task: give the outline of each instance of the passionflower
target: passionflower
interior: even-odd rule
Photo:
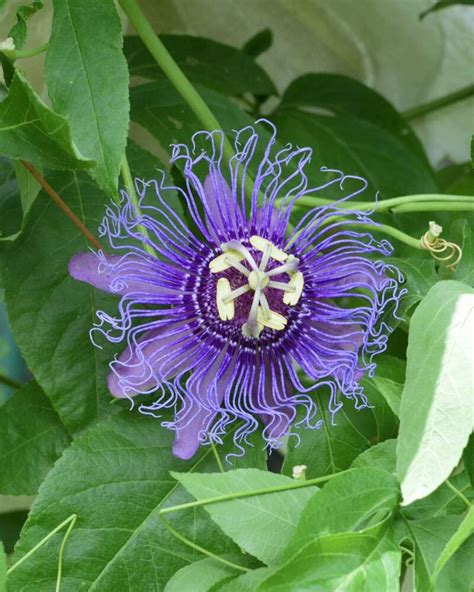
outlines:
[[[377,241],[367,229],[368,214],[352,210],[346,202],[367,187],[365,180],[322,167],[320,185],[312,188],[304,171],[312,157],[311,149],[277,145],[276,131],[269,122],[260,121],[235,133],[235,155],[224,159],[224,135],[220,132],[199,132],[193,136],[191,149],[181,144],[173,146],[172,162],[179,164],[184,178],[179,188],[168,185],[164,174],[152,181],[136,180],[138,203],[122,190],[120,206],[108,206],[99,233],[108,237],[112,253],[79,253],[70,261],[70,274],[76,279],[121,296],[116,317],[99,310],[95,329],[112,342],[126,341],[126,350],[111,362],[108,386],[112,396],[133,400],[134,395],[156,393],[153,404],[140,404],[140,412],[158,415],[165,409],[174,409],[174,420],[161,421],[175,432],[173,453],[184,460],[193,456],[201,443],[220,442],[232,422],[237,422],[232,431],[237,448],[261,425],[267,447],[276,447],[291,430],[299,406],[303,411],[297,420],[312,428],[320,426],[315,403],[309,393],[324,385],[328,388],[328,407],[334,414],[347,398],[358,408],[369,404],[360,385],[361,376],[375,372],[374,356],[385,349],[390,326],[387,321],[396,311],[400,295],[398,272],[380,258],[392,253],[387,240]],[[289,223],[296,202],[303,196],[319,194],[328,187],[341,193],[336,201],[310,210],[294,226]],[[169,196],[178,194],[185,205],[184,218],[169,206]],[[144,198],[153,190],[154,204]],[[347,183],[358,187],[346,194]]]

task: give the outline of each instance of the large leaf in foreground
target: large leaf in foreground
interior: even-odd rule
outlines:
[[[35,494],[39,486],[47,473],[69,442],[69,438],[50,402],[38,386],[33,382],[17,391],[2,407],[0,411],[0,464],[2,468],[0,475],[0,493],[5,494],[16,495]]]
[[[459,460],[473,427],[472,382],[471,370],[472,356],[472,343],[474,308],[474,290],[457,281],[441,281],[433,287],[414,313],[410,329],[407,356],[407,375],[400,408],[400,435],[398,440],[397,469],[401,482],[404,503],[408,504],[429,494],[447,478]]]
[[[85,159],[78,151],[72,140],[68,120],[61,115],[52,111],[38,96],[21,74],[17,71],[13,79],[8,95],[0,104],[0,154],[15,159],[23,159],[40,166],[46,166],[52,169],[70,169],[89,168],[94,165],[94,161]]]
[[[75,253],[89,250],[89,245],[84,237],[45,193],[41,192],[30,212],[29,219],[24,232],[11,249],[5,274],[5,298],[12,331],[29,367],[68,430],[74,432],[97,420],[100,416],[111,412],[106,384],[107,362],[112,357],[112,350],[104,344],[103,351],[92,346],[89,337],[89,331],[96,319],[95,310],[115,306],[118,298],[102,293],[83,283],[78,283],[69,276],[68,263]],[[73,173],[59,173],[48,177],[49,182],[92,231],[97,227],[104,213],[106,197],[85,175],[77,176]]]
[[[99,423],[74,441],[50,473],[41,487],[16,550],[17,560],[56,526],[73,513],[78,515],[76,526],[72,531],[65,550],[61,592],[77,592],[79,581],[89,592],[123,591],[125,582],[127,592],[161,591],[172,575],[179,569],[202,558],[201,554],[178,540],[165,528],[158,515],[160,509],[190,501],[190,497],[179,484],[170,477],[169,470],[185,472],[219,470],[210,447],[202,448],[192,461],[182,462],[171,455],[173,433],[161,427],[156,419],[126,411]],[[12,573],[12,589],[27,592],[50,592],[56,579],[58,553],[63,534],[59,533]],[[167,520],[179,532],[218,555],[229,553],[240,555],[239,548],[223,535],[201,508],[167,514]],[[264,459],[260,440],[239,462],[260,465]],[[227,445],[223,453],[236,452]]]
[[[225,502],[204,506],[213,520],[246,551],[268,564],[276,564],[296,526],[300,513],[315,490],[315,486],[255,496],[229,500]],[[172,473],[192,495],[200,500],[240,492],[290,485],[295,482],[285,476],[254,469],[241,469],[221,474],[205,475]]]
[[[102,188],[111,193],[116,193],[119,169],[124,154],[128,129],[128,74],[126,62],[122,52],[122,41],[121,26],[113,0],[54,0],[54,13],[51,37],[45,64],[45,73],[50,98],[55,110],[67,116],[70,122],[75,142],[83,153],[96,160],[97,166],[89,172]]]

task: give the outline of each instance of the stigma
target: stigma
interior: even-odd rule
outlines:
[[[243,295],[249,292],[253,293],[251,306],[246,320],[242,325],[242,334],[246,337],[257,338],[264,329],[283,330],[287,324],[287,318],[278,312],[271,310],[265,291],[269,288],[281,291],[282,295],[282,303],[288,306],[293,306],[297,304],[301,297],[304,285],[304,278],[302,273],[298,271],[299,259],[276,247],[271,241],[255,235],[250,238],[250,244],[257,253],[256,256],[245,246],[238,241],[231,241],[221,245],[222,253],[212,260],[209,264],[210,273],[220,273],[234,268],[242,277],[242,285],[232,290],[229,279],[222,277],[217,280],[216,287],[216,302],[219,318],[223,321],[231,321],[235,315],[235,301]],[[273,278],[285,274],[289,277],[288,282],[277,281]]]

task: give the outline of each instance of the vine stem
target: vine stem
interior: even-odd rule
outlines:
[[[467,210],[471,209],[474,203],[474,199],[467,196],[434,194],[415,194],[371,202],[354,201],[344,202],[337,204],[338,209],[350,209],[352,210],[382,212],[408,211],[399,209],[402,206],[409,205],[413,207],[419,205],[421,209],[413,209],[409,211],[427,211],[434,207],[436,210],[441,203],[445,209],[449,209],[450,205],[458,207],[459,204]],[[336,204],[335,200],[328,199],[309,196],[303,196],[295,202],[297,206],[311,208],[321,206]],[[274,201],[277,207],[282,204],[284,198]],[[425,209],[421,208],[425,205]]]
[[[135,0],[118,0],[121,6],[129,20],[157,63],[178,92],[193,111],[206,130],[211,131],[223,128],[218,121],[201,96],[175,61],[157,35],[138,4]],[[224,143],[224,154],[229,161],[234,155],[233,147],[225,136]]]
[[[21,164],[25,167],[40,185],[71,221],[87,239],[97,250],[104,251],[104,250],[101,244],[87,228],[84,224],[69,207],[54,189],[49,184],[35,167],[26,161],[20,160]]]
[[[240,571],[246,572],[250,571],[250,569],[240,565],[234,563],[229,561],[222,557],[217,555],[206,549],[198,545],[180,533],[169,524],[160,511],[159,517],[161,521],[167,530],[176,538],[185,544],[207,556],[212,558],[217,561]]]
[[[449,202],[445,203],[441,202],[424,202],[420,204],[414,203],[408,203],[391,208],[391,213],[405,213],[427,211],[474,211],[474,200],[470,202],[463,202],[453,203]]]
[[[421,245],[421,240],[414,238],[392,226],[388,225],[373,223],[375,224],[356,224],[357,228],[364,228],[373,231],[377,232],[377,231],[387,235],[414,248],[420,249],[424,248]]]
[[[0,383],[5,385],[9,387],[17,389],[21,387],[22,385],[21,383],[10,377],[0,374]]]
[[[294,480],[296,481],[283,485],[246,491],[237,492],[190,502],[162,509],[159,513],[161,515],[186,509],[208,505],[239,499],[290,490],[312,486],[325,482],[347,473],[354,471],[356,469],[347,469],[336,473],[304,481]]]
[[[77,519],[77,514],[72,514],[67,519],[62,522],[49,533],[36,545],[7,570],[7,575],[9,575],[15,570],[53,537],[58,532],[68,524],[68,527],[65,534],[60,548],[58,560],[58,572],[56,584],[56,592],[58,592],[60,584],[62,571],[62,561],[65,544],[74,526]]]
[[[213,440],[211,440],[210,443],[216,462],[221,473],[224,473],[225,471],[223,464],[215,444]]]
[[[408,110],[401,114],[406,120],[412,120],[438,110],[445,107],[474,95],[474,84],[471,84],[454,92],[444,96]]]
[[[24,59],[33,57],[42,53],[46,52],[49,47],[49,42],[35,48],[28,49],[24,50],[2,50],[2,52],[9,58],[13,60]]]

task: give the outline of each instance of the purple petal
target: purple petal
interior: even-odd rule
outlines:
[[[113,396],[121,398],[149,392],[162,382],[170,379],[192,367],[195,359],[195,348],[189,345],[189,337],[193,334],[181,323],[168,323],[161,327],[147,331],[136,338],[137,344],[127,348],[118,359],[111,363],[112,370],[109,374],[108,379],[109,390]]]
[[[167,276],[171,274],[176,284],[180,276],[177,270],[170,270],[168,265],[162,272],[161,267],[165,268],[164,264],[158,261],[154,262],[132,254],[128,254],[124,256],[116,255],[106,255],[102,253],[81,253],[74,255],[69,264],[69,273],[74,279],[85,282],[101,290],[119,295],[141,294],[149,298],[153,296],[155,300],[165,296],[165,303],[170,303],[170,297],[178,293],[178,287],[174,288]],[[168,281],[168,286],[163,286],[164,281]]]
[[[226,351],[219,354],[205,369],[199,372],[195,372],[187,383],[188,395],[184,402],[183,406],[176,418],[175,426],[176,434],[173,446],[173,453],[176,457],[186,460],[191,458],[197,452],[208,429],[218,412],[232,378],[235,366],[235,360],[227,360],[227,367],[225,361]]]

